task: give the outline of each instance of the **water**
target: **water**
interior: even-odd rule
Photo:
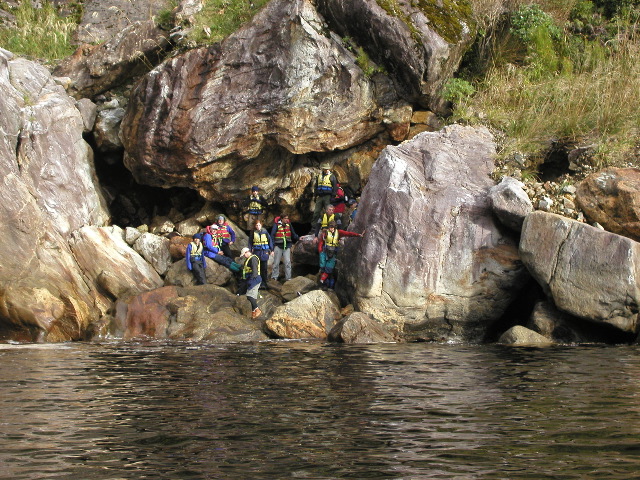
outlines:
[[[125,344],[0,345],[0,477],[15,479],[412,479],[637,479],[640,468],[640,347],[561,347],[534,349],[505,347],[421,344],[360,346],[296,342],[269,342],[251,345]]]

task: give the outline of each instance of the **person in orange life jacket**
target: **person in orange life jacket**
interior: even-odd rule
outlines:
[[[236,236],[235,232],[231,226],[227,223],[223,215],[219,215],[217,219],[218,231],[219,245],[219,249],[222,250],[223,254],[229,258],[233,258],[230,247],[236,240]]]
[[[256,221],[263,220],[264,211],[267,206],[267,203],[263,196],[259,194],[259,187],[254,185],[251,189],[251,194],[246,202],[247,224],[246,228],[249,232],[253,227]]]
[[[186,263],[187,267],[192,273],[196,281],[196,285],[203,285],[207,283],[205,270],[206,266],[205,258],[203,252],[204,248],[202,242],[201,243],[202,234],[198,233],[193,236],[193,241],[188,244],[186,252]]]
[[[273,244],[272,239],[267,230],[262,225],[262,221],[255,221],[254,228],[249,234],[248,239],[248,246],[252,253],[256,255],[260,262],[260,268],[262,280],[262,284],[259,288],[267,289],[267,270],[269,257],[273,251]]]
[[[297,241],[299,237],[294,230],[287,214],[283,214],[275,219],[271,232],[271,236],[274,244],[274,257],[271,278],[277,281],[279,276],[279,266],[281,259],[283,259],[285,275],[285,281],[291,280],[291,248],[293,243]]]
[[[254,319],[260,316],[262,312],[258,307],[257,300],[259,292],[258,291],[259,287],[262,282],[260,267],[260,262],[258,258],[255,254],[252,254],[249,248],[246,247],[241,250],[241,258],[244,260],[242,268],[241,279],[241,291],[246,291],[245,295],[251,304],[252,310],[252,318]]]
[[[314,235],[314,243],[317,242],[318,236],[321,230],[327,230],[328,225],[331,221],[335,222],[338,227],[342,224],[340,215],[335,214],[335,209],[333,205],[328,205],[324,214],[320,217],[318,219],[315,226]]]
[[[224,255],[220,248],[218,233],[218,224],[214,224],[206,227],[206,232],[203,236],[204,251],[204,255],[219,264],[224,266],[236,274],[241,271],[241,266],[235,262],[233,258]]]
[[[321,173],[317,176],[314,187],[314,196],[316,197],[316,201],[312,220],[312,224],[316,223],[322,212],[327,206],[331,204],[331,200],[336,196],[338,185],[335,175],[331,171],[331,166],[327,163],[323,163],[321,166]]]
[[[334,207],[334,211],[336,215],[340,215],[342,217],[345,211],[346,207],[346,202],[347,200],[344,191],[338,182],[337,186],[338,186],[336,195],[331,201],[331,203]]]
[[[361,234],[337,229],[336,222],[329,222],[328,229],[321,234],[318,244],[320,275],[320,283],[329,288],[333,288],[335,284],[335,278],[334,273],[339,247],[339,242],[342,237],[363,237],[364,232]]]

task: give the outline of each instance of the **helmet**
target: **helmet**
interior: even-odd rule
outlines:
[[[249,248],[245,247],[243,248],[242,249],[240,253],[241,257],[242,256],[246,255],[244,254],[250,251]]]
[[[195,239],[199,239],[201,240],[202,239],[202,235],[201,233],[197,233],[195,234],[194,234],[192,238]]]
[[[256,192],[259,191],[259,187],[254,185],[255,186],[252,186],[251,190],[252,192]]]
[[[325,162],[324,162],[320,164],[320,168],[323,170],[329,170],[331,169],[331,165],[329,163]]]
[[[218,223],[220,220],[225,221],[225,219],[224,215],[219,215],[217,218]]]

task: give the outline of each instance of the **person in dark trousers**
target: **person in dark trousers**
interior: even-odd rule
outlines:
[[[194,235],[193,236],[193,241],[187,246],[186,255],[186,263],[187,267],[192,273],[196,281],[196,285],[203,285],[207,283],[206,276],[206,265],[204,253],[204,247],[201,240],[203,235],[199,233]]]
[[[258,290],[262,280],[260,273],[260,262],[257,256],[251,253],[250,249],[246,247],[241,250],[241,256],[244,260],[241,277],[241,290],[246,292],[245,294],[251,305],[252,309],[252,319],[258,318],[262,313],[257,304],[257,299],[259,294]]]
[[[221,249],[224,255],[230,258],[233,258],[230,247],[236,240],[236,236],[235,232],[231,226],[227,223],[225,218],[223,215],[219,215],[217,219],[218,231],[219,245],[220,251]]]
[[[260,194],[260,190],[258,186],[253,186],[248,199],[246,202],[246,216],[247,222],[246,230],[249,231],[254,227],[256,221],[264,222],[264,215],[267,203],[263,196]]]
[[[299,238],[290,222],[288,214],[283,214],[274,220],[274,224],[271,231],[271,236],[273,240],[274,248],[274,257],[271,278],[278,281],[279,273],[279,265],[282,259],[284,264],[285,281],[291,280],[291,247]]]
[[[342,226],[341,225],[341,216],[336,214],[335,213],[335,207],[332,205],[328,205],[324,213],[317,220],[314,230],[314,235],[317,240],[320,231],[326,231],[327,228],[330,222],[335,222],[338,227]]]
[[[252,253],[259,258],[262,280],[261,289],[267,289],[267,271],[269,258],[273,251],[273,245],[271,236],[263,226],[261,221],[255,221],[254,228],[249,234],[248,239],[248,246]]]
[[[317,176],[314,187],[314,196],[317,197],[312,220],[312,226],[316,223],[321,214],[336,196],[338,188],[338,183],[335,176],[331,171],[331,166],[327,163],[323,163],[321,166],[321,173]]]
[[[333,289],[335,282],[335,268],[339,246],[340,239],[344,237],[363,237],[364,231],[362,234],[338,229],[336,223],[332,221],[329,224],[327,230],[322,232],[318,243],[320,274],[320,283],[322,287]]]

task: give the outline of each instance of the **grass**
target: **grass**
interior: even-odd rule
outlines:
[[[448,120],[487,124],[501,133],[500,158],[505,159],[520,151],[535,161],[542,161],[551,141],[561,141],[567,144],[597,145],[590,159],[593,167],[640,165],[638,154],[640,150],[640,71],[640,38],[638,24],[628,24],[609,40],[591,39],[580,36],[569,39],[572,43],[570,48],[565,43],[545,44],[537,51],[528,50],[519,63],[496,59],[483,75],[473,78],[476,94],[459,99],[454,105],[454,115]],[[567,1],[561,13],[565,19],[569,17]],[[565,31],[565,41],[571,36]]]
[[[192,33],[189,38],[199,44],[204,43],[214,43],[222,40],[232,33],[238,30],[241,26],[252,18],[269,0],[207,0],[204,3],[203,10],[196,15],[196,22],[193,35]]]
[[[66,18],[59,16],[54,6],[46,1],[41,9],[34,9],[29,1],[24,1],[16,8],[9,9],[11,13],[15,15],[17,28],[0,27],[0,46],[16,54],[35,59],[42,59],[49,61],[61,59],[73,53],[74,49],[71,45],[70,41],[77,25],[75,18]]]

